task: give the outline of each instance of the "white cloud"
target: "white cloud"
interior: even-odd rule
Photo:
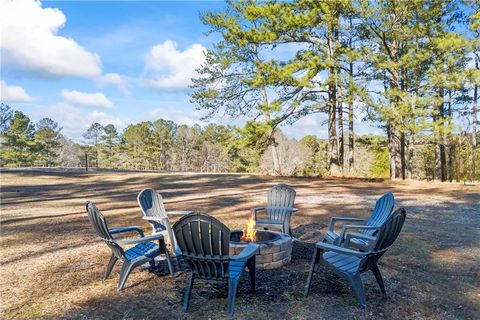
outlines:
[[[126,78],[116,73],[108,73],[106,74],[105,74],[100,77],[95,81],[98,86],[103,87],[107,85],[113,85],[117,87],[120,91],[127,95],[131,94],[130,93],[130,90],[128,82]]]
[[[28,102],[32,100],[32,99],[26,92],[22,87],[13,85],[8,85],[5,81],[1,80],[0,81],[0,100],[3,102]]]
[[[115,116],[110,115],[104,112],[94,111],[86,113],[84,109],[75,107],[68,103],[62,102],[46,107],[42,107],[38,112],[37,118],[50,117],[59,123],[60,126],[63,127],[62,133],[78,142],[82,140],[82,135],[89,127],[93,123],[97,122],[102,125],[111,124],[115,125],[120,130],[124,128],[127,122]]]
[[[74,104],[89,106],[93,107],[108,108],[113,108],[113,103],[109,100],[106,97],[103,93],[87,93],[81,92],[74,90],[62,90],[61,95],[68,101]]]
[[[2,63],[23,70],[31,71],[43,76],[66,76],[95,77],[101,75],[101,62],[98,55],[88,51],[72,39],[60,36],[56,33],[64,26],[67,17],[57,8],[42,8],[40,1],[32,0],[1,0],[0,5],[0,21],[2,42],[1,40],[0,45],[2,52]]]
[[[181,125],[184,124],[191,126],[195,124],[200,124],[204,125],[206,123],[201,120],[201,114],[197,111],[189,111],[175,107],[161,107],[163,108],[158,108],[151,111],[148,114],[145,118],[148,120],[163,118],[162,119],[174,121],[176,123]]]
[[[195,70],[204,62],[205,58],[204,52],[206,48],[200,44],[194,44],[183,51],[177,51],[177,45],[174,41],[168,40],[163,43],[153,46],[146,56],[146,61],[144,82],[148,86],[159,89],[186,89],[191,83],[191,79],[197,75]]]

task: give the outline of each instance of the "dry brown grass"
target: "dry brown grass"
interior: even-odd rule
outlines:
[[[195,285],[190,313],[181,312],[181,303],[186,277],[158,277],[145,271],[133,271],[124,291],[117,293],[118,265],[109,280],[102,282],[102,274],[109,255],[109,248],[95,240],[84,210],[86,200],[94,201],[107,217],[110,226],[141,225],[146,231],[151,229],[141,218],[135,197],[141,188],[150,187],[160,190],[167,201],[165,206],[170,210],[193,209],[208,212],[233,227],[243,226],[248,215],[248,208],[263,204],[266,188],[280,181],[294,185],[298,195],[296,203],[300,211],[293,219],[294,235],[303,241],[296,245],[296,259],[286,267],[259,275],[258,292],[248,293],[248,281],[240,288],[235,317],[241,319],[261,319],[382,318],[397,319],[402,318],[453,319],[478,317],[480,301],[479,277],[480,265],[480,188],[451,184],[415,182],[372,182],[350,179],[330,179],[275,178],[249,175],[220,175],[186,174],[166,175],[151,173],[49,173],[18,172],[2,174],[0,273],[0,318],[106,318],[171,318],[220,319],[226,317],[226,293],[224,289],[201,284]],[[310,258],[304,242],[311,243],[318,241],[332,215],[366,216],[379,195],[387,191],[394,192],[399,205],[407,209],[407,221],[401,236],[381,262],[389,298],[383,300],[371,274],[364,275],[369,308],[365,311],[360,310],[350,289],[330,272],[321,270],[316,274],[311,296],[303,298],[302,293]]]

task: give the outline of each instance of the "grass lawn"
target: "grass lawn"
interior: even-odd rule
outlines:
[[[232,228],[242,228],[246,223],[250,207],[264,205],[265,190],[276,183],[285,181],[297,190],[296,206],[301,210],[292,218],[293,234],[300,240],[295,243],[292,262],[280,269],[258,272],[258,290],[250,294],[247,276],[238,291],[235,319],[317,319],[356,318],[381,319],[477,319],[480,312],[480,187],[422,182],[373,182],[355,179],[320,179],[286,178],[228,174],[178,174],[98,172],[78,173],[3,172],[1,176],[0,318],[125,319],[153,318],[158,319],[222,319],[226,317],[226,287],[195,283],[189,314],[181,311],[181,301],[186,282],[185,273],[174,279],[168,276],[159,277],[147,271],[135,270],[131,275],[123,292],[116,291],[120,263],[115,268],[109,280],[103,281],[103,272],[110,254],[108,247],[96,239],[86,216],[84,204],[87,200],[94,201],[107,218],[110,227],[140,225],[148,234],[151,228],[142,218],[135,197],[141,189],[148,187],[160,190],[166,201],[166,210],[197,210],[212,214]],[[368,216],[377,198],[386,191],[393,191],[398,205],[407,209],[407,219],[400,237],[380,262],[388,295],[388,299],[383,299],[372,274],[363,275],[369,308],[365,311],[360,309],[350,288],[329,271],[321,269],[315,275],[310,296],[305,299],[302,294],[312,252],[312,244],[321,239],[331,216]]]

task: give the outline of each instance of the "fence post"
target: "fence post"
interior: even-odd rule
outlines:
[[[89,153],[85,152],[85,171],[88,171],[88,154]]]

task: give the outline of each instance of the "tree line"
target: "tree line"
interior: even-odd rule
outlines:
[[[242,1],[227,1],[225,10],[203,13],[201,18],[205,25],[220,38],[207,53],[206,62],[198,69],[199,75],[193,82],[192,102],[208,112],[208,117],[218,114],[234,117],[247,116],[249,120],[243,130],[250,143],[271,154],[275,173],[283,174],[278,153],[277,130],[282,125],[292,123],[311,113],[322,112],[328,114],[328,170],[332,175],[355,170],[356,146],[354,127],[355,118],[370,121],[382,128],[387,138],[389,177],[394,178],[414,178],[421,163],[414,163],[421,157],[432,166],[429,175],[442,181],[456,179],[462,166],[468,166],[472,177],[478,177],[477,161],[479,152],[477,127],[478,121],[478,86],[480,82],[480,14],[478,1],[323,0],[263,1]]]
[[[62,134],[62,129],[57,122],[49,118],[44,118],[34,124],[27,115],[20,111],[15,111],[3,103],[0,107],[1,122],[0,129],[0,167],[50,167],[54,166],[67,167],[84,167],[87,160],[88,167],[118,169],[156,170],[167,172],[253,172],[267,174],[276,174],[276,165],[281,166],[283,175],[308,176],[322,176],[329,175],[329,140],[308,135],[299,140],[288,138],[278,128],[274,136],[279,163],[274,164],[270,151],[252,143],[252,138],[244,128],[214,124],[189,126],[177,124],[173,121],[161,119],[132,124],[120,131],[112,124],[102,125],[94,122],[84,133],[82,142],[76,143]],[[386,136],[374,135],[355,135],[355,165],[348,175],[363,177],[389,177],[388,141]],[[424,143],[416,149],[412,178],[435,180],[435,145]],[[480,180],[478,176],[473,176],[471,168],[465,160],[470,154],[468,136],[454,135],[453,139],[457,142],[458,156],[453,163],[452,179],[457,181]],[[430,137],[425,135],[417,138],[427,141]]]

